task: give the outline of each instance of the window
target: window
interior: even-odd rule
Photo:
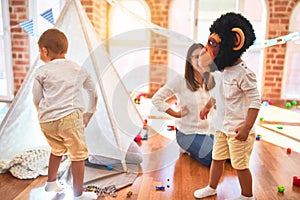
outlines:
[[[0,0],[1,4],[0,5],[0,55],[0,101],[11,101],[13,98],[13,83],[12,62],[12,58],[11,47],[10,34],[9,13],[9,8],[8,1],[4,1]]]
[[[37,58],[38,54],[38,49],[37,42],[41,34],[46,30],[55,26],[39,15],[41,14],[48,10],[52,8],[53,17],[54,19],[54,23],[55,23],[59,16],[61,11],[63,8],[66,2],[66,0],[44,0],[42,1],[28,1],[29,3],[30,12],[29,19],[33,19],[34,27],[34,36],[30,36],[30,59],[31,67]]]
[[[265,41],[266,17],[266,12],[264,0],[192,0],[186,1],[174,0],[170,9],[170,29],[184,35],[189,38],[191,42],[199,42],[205,45],[209,34],[209,27],[217,17],[227,12],[236,12],[241,13],[250,20],[256,33],[257,41]],[[243,55],[243,59],[247,62],[248,66],[256,73],[258,81],[258,85],[261,86],[261,80],[263,65],[263,49],[254,48],[249,50]],[[187,49],[186,47],[183,58],[175,58],[171,56],[169,64],[169,68],[174,70],[179,73],[184,73],[184,59]],[[169,78],[172,76],[169,72]]]
[[[150,21],[150,16],[148,7],[144,2],[136,0],[124,0],[118,2],[116,6],[111,7],[110,14],[110,27],[109,50],[110,57],[113,64],[120,76],[128,91],[133,92],[148,92],[149,90],[148,83],[149,85],[149,75],[150,35],[150,31],[146,29],[147,26],[146,21]]]
[[[300,98],[300,79],[299,75],[300,71],[299,63],[298,63],[300,59],[300,42],[299,38],[296,40],[292,40],[288,42],[287,43],[287,48],[285,60],[284,75],[282,89],[282,98],[284,99],[288,99],[299,100]],[[297,4],[299,5],[297,5],[292,13],[290,20],[289,31],[290,33],[299,32],[300,28],[300,3]]]
[[[169,55],[168,56],[168,80],[172,80],[174,78],[179,74],[184,74],[185,68],[185,60],[187,52],[189,47],[193,42],[194,32],[193,33],[194,28],[193,23],[194,25],[194,6],[192,0],[185,1],[179,0],[173,0],[170,6],[169,19],[169,29],[174,32],[169,38],[168,51]]]

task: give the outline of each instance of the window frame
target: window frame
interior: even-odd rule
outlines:
[[[12,54],[11,39],[10,24],[10,20],[9,5],[8,1],[1,1],[2,14],[2,18],[3,24],[2,23],[3,29],[3,37],[2,37],[4,49],[3,48],[4,54],[4,61],[6,77],[6,95],[0,95],[0,101],[2,101],[9,102],[13,100],[14,96],[14,86],[12,64]]]

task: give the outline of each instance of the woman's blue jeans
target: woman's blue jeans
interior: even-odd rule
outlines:
[[[192,157],[204,165],[210,167],[212,160],[213,139],[213,135],[207,136],[209,135],[201,134],[185,134],[176,129],[176,139],[179,146],[185,151],[189,153],[190,153],[191,158]]]

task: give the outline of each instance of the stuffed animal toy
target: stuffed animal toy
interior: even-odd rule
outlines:
[[[221,15],[221,17],[214,21],[210,28],[210,35],[207,43],[206,48],[211,57],[214,59],[214,63],[210,66],[212,71],[218,70],[222,72],[224,68],[228,66],[232,66],[242,55],[254,42],[256,38],[255,35],[254,30],[250,22],[244,17],[240,14],[231,12]]]

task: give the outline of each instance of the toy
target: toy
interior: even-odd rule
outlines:
[[[298,105],[297,104],[297,101],[295,100],[293,100],[291,104],[294,106]]]
[[[108,165],[107,168],[108,170],[112,170],[114,168],[110,165]]]
[[[291,152],[291,148],[287,148],[286,152],[287,150],[287,154],[290,154]]]
[[[130,198],[132,195],[133,194],[132,191],[128,191],[127,196],[127,198]]]
[[[138,143],[141,142],[142,138],[141,135],[137,135],[134,140],[134,141]]]
[[[271,105],[273,104],[271,100],[268,100],[268,104]]]
[[[136,104],[140,104],[141,97],[145,97],[146,95],[143,93],[138,94],[134,99],[134,101]]]
[[[268,101],[264,101],[263,104],[264,106],[268,106],[269,104],[269,102]]]
[[[256,135],[256,140],[260,140],[261,136],[262,135],[257,134],[259,135]]]
[[[109,196],[115,197],[117,196],[115,192],[117,191],[115,190],[117,190],[115,185],[112,185],[102,188],[95,185],[87,185],[89,186],[84,186],[83,191],[88,192],[95,192],[98,196],[103,197],[105,197],[105,193],[111,195]]]
[[[156,186],[156,190],[159,191],[165,191],[165,187],[163,186]]]
[[[287,102],[285,106],[286,106],[287,109],[290,109],[291,107],[291,103],[289,102]]]
[[[281,126],[277,126],[277,129],[283,129],[283,127]]]
[[[300,186],[300,177],[297,176],[293,176],[293,185],[298,186]]]
[[[262,117],[259,118],[260,121],[264,121],[264,118]]]
[[[143,127],[143,129],[141,129],[141,130],[138,135],[139,136],[136,136],[135,140],[136,142],[140,142],[140,140],[147,140],[148,138],[148,128],[147,127]]]
[[[278,186],[278,192],[283,193],[285,189],[284,186]]]
[[[168,125],[167,128],[168,131],[172,131],[175,130],[175,126]]]
[[[147,140],[148,138],[148,134],[147,133],[143,136],[142,140]]]
[[[143,124],[143,128],[147,128],[147,123],[148,123],[147,119],[145,119]]]

